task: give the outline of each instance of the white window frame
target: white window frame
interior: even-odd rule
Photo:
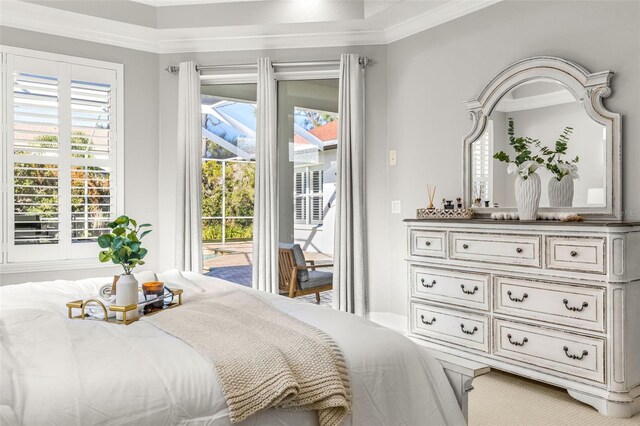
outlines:
[[[113,153],[115,157],[114,184],[115,210],[113,216],[121,215],[125,210],[124,199],[124,68],[122,64],[7,46],[0,44],[0,50],[2,69],[2,79],[0,87],[2,149],[0,149],[0,165],[2,169],[0,176],[1,189],[0,206],[2,218],[0,225],[0,273],[14,273],[93,268],[100,267],[111,267],[111,264],[98,262],[97,255],[99,249],[96,243],[90,252],[92,257],[74,259],[70,254],[74,250],[68,250],[67,259],[44,260],[36,258],[18,262],[10,261],[9,252],[9,244],[13,237],[10,227],[9,215],[13,215],[13,211],[9,211],[9,197],[12,197],[13,165],[9,164],[13,147],[9,147],[9,125],[11,111],[8,110],[9,98],[13,93],[13,80],[8,71],[7,61],[8,55],[13,55],[66,64],[106,69],[115,72],[116,78],[112,91],[113,105],[115,109],[115,125],[111,129],[114,133]],[[71,224],[71,214],[65,210],[61,219]],[[61,157],[61,165],[70,166],[69,161]],[[72,124],[60,122],[59,127],[69,126]],[[65,183],[59,187],[59,191],[69,186]]]

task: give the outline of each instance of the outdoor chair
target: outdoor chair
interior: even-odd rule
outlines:
[[[287,244],[281,243],[279,246],[279,288],[281,294],[286,294],[291,298],[316,293],[316,302],[320,303],[320,292],[332,290],[333,272],[318,271],[317,268],[333,267],[333,264],[317,264],[312,260],[306,260],[303,252],[299,244]]]

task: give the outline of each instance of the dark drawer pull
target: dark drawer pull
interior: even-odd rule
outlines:
[[[571,251],[570,254],[571,257],[577,257],[578,253],[575,251]]]
[[[510,343],[515,346],[523,346],[528,342],[528,338],[526,337],[523,338],[522,342],[520,342],[512,340],[512,336],[513,335],[509,334],[507,336]]]
[[[430,241],[426,241],[425,244],[428,248],[431,244],[431,242]]]
[[[468,249],[470,247],[466,244],[463,244],[462,248],[464,249]]]
[[[423,324],[428,325],[432,325],[435,321],[436,323],[436,319],[434,316],[431,321],[432,322],[427,321],[424,319],[424,315],[421,315],[421,320]]]
[[[528,294],[526,293],[523,294],[522,298],[512,297],[512,292],[508,290],[507,294],[510,300],[514,302],[523,302],[527,297],[528,299]]]
[[[426,283],[424,278],[422,278],[421,281],[422,286],[426,288],[431,288],[436,284],[436,280],[433,280],[430,285]]]
[[[464,324],[462,322],[460,325],[462,332],[468,335],[473,335],[479,329],[475,326],[474,326],[473,330],[469,331],[470,330],[465,330]]]
[[[577,355],[569,354],[568,351],[569,350],[567,346],[564,346],[563,349],[567,357],[576,360],[581,360],[586,356],[588,355],[588,351],[587,350],[583,350],[581,355]]]
[[[472,290],[465,290],[465,288],[464,284],[461,284],[461,288],[463,293],[468,295],[472,295],[475,294],[478,289],[479,289],[478,286],[474,286],[474,289]]]
[[[523,252],[523,249],[519,247],[517,249],[516,247],[516,251],[519,255],[520,254]]]
[[[581,307],[572,307],[568,306],[568,302],[569,303],[567,299],[563,299],[563,303],[568,310],[576,312],[581,312],[585,309],[584,308],[588,307],[588,303],[587,302],[583,302]]]

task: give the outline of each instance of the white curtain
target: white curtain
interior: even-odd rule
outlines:
[[[277,145],[277,115],[276,82],[270,58],[258,58],[258,67],[257,98],[256,159],[255,184],[253,254],[253,288],[267,292],[278,293],[278,228]]]
[[[201,123],[200,82],[199,74],[193,61],[180,63],[179,74],[178,107],[177,158],[177,188],[176,199],[177,203],[176,222],[176,267],[182,270],[202,272],[201,176],[202,146]]]
[[[337,159],[336,215],[335,232],[333,296],[333,308],[363,316],[367,309],[366,278],[366,252],[365,235],[366,227],[364,186],[365,176],[364,163],[365,159],[364,116],[364,72],[359,63],[359,56],[350,54],[341,54],[339,90],[339,133]]]

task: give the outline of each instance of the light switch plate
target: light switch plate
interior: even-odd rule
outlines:
[[[397,154],[395,148],[394,150],[390,150],[389,155],[389,165],[392,166],[396,166],[397,162]]]
[[[397,214],[401,213],[401,201],[399,200],[395,200],[391,202],[391,209],[393,214]]]

